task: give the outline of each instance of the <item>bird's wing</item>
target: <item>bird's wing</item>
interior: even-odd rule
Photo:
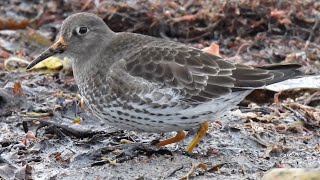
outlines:
[[[132,102],[138,105],[150,104],[155,107],[161,107],[163,108],[171,106],[175,106],[179,101],[181,97],[183,98],[188,94],[183,94],[183,91],[177,88],[168,87],[164,87],[160,84],[155,82],[150,81],[142,77],[134,76],[127,72],[126,61],[121,59],[115,63],[111,66],[107,82],[109,87],[111,88],[111,96],[112,96],[119,100],[123,100],[130,104]]]
[[[180,94],[184,94],[186,99],[189,100],[199,102],[205,102],[228,94],[232,92],[232,90],[253,89],[265,86],[267,84],[279,81],[285,77],[286,71],[270,70],[255,68],[250,66],[234,64],[217,56],[206,53],[198,49],[188,47],[184,45],[173,42],[169,45],[168,42],[162,44],[158,42],[156,43],[149,43],[124,58],[126,71],[133,77],[138,77],[151,83],[157,84],[162,87],[174,88],[180,91]]]

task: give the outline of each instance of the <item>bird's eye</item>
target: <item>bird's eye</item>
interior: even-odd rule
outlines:
[[[78,35],[83,35],[87,33],[89,31],[87,27],[83,26],[79,27],[78,26],[77,31]]]

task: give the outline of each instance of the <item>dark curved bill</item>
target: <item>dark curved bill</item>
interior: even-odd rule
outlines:
[[[29,64],[26,69],[30,69],[36,65],[37,64],[49,57],[54,56],[52,55],[63,53],[65,51],[66,47],[66,45],[64,40],[61,36],[56,43],[55,43],[50,47],[42,53]]]

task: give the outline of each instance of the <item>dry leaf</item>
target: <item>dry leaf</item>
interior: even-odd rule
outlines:
[[[203,49],[201,50],[203,51],[213,55],[218,56],[220,57],[220,53],[218,52],[220,52],[219,45],[218,45],[214,43],[213,42],[210,46]]]
[[[276,10],[271,11],[270,16],[273,18],[277,19],[281,19],[286,17],[286,12],[284,10],[280,10],[274,9]]]
[[[195,15],[186,15],[179,17],[173,19],[173,21],[178,22],[186,21],[187,22],[194,21],[198,18],[198,14],[193,14]]]
[[[13,92],[15,96],[21,96],[23,94],[23,90],[20,82],[15,82],[13,89]]]
[[[283,25],[287,28],[289,28],[289,27],[292,23],[292,21],[288,18],[284,18],[280,20],[279,19],[279,23]]]
[[[26,137],[22,140],[22,144],[26,145],[28,141],[28,140],[34,142],[38,139],[36,137],[35,135],[32,131],[28,131],[25,136]]]
[[[220,170],[225,164],[229,164],[227,163],[222,163],[215,165],[208,170],[208,172],[215,172],[220,171]]]
[[[81,122],[81,118],[80,117],[76,117],[75,119],[74,117],[73,123],[76,124],[80,124]]]
[[[207,166],[203,163],[198,163],[200,164],[196,165],[193,164],[191,169],[190,170],[185,176],[181,177],[181,180],[186,180],[184,179],[188,180],[190,176],[191,177],[197,170],[198,168],[199,170],[199,168],[205,171],[206,172],[208,172],[208,170]]]
[[[320,110],[317,108],[312,107],[304,105],[297,103],[290,103],[289,106],[291,108],[301,115],[304,122],[310,126],[315,127],[320,127]]]
[[[25,70],[25,69],[29,63],[29,62],[23,59],[16,57],[11,57],[7,59],[6,59],[4,63],[4,67],[6,71],[11,71],[20,70],[18,69],[23,70],[21,69]]]
[[[273,18],[276,19],[279,23],[283,25],[287,28],[289,28],[289,27],[292,23],[288,15],[287,16],[287,12],[282,10],[273,10],[270,15],[272,19]]]
[[[19,21],[11,19],[0,19],[0,30],[4,30],[5,28],[5,30],[10,29],[15,30],[20,29],[24,29],[28,26],[29,26],[31,22],[29,20],[25,20]]]
[[[61,69],[63,67],[63,63],[61,59],[56,57],[50,57],[48,58],[43,61],[42,61],[33,67],[32,69],[49,69],[54,70]]]
[[[0,49],[0,58],[1,58],[5,59],[10,57],[10,53],[7,52],[7,51]]]
[[[27,112],[26,111],[25,116],[32,117],[47,117],[51,115],[50,113],[43,113],[31,112]]]

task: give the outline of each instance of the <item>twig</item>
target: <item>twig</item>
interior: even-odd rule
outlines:
[[[177,167],[166,176],[165,179],[166,179],[172,176],[178,171],[182,170],[184,167],[185,166],[181,165]]]
[[[235,57],[239,56],[240,52],[245,48],[250,46],[252,44],[248,43],[245,43],[241,44],[241,45],[238,49],[235,55]],[[248,52],[248,49],[247,50]]]
[[[185,9],[190,8],[188,7],[194,4],[194,0],[188,0],[188,3],[187,1],[183,7]]]
[[[191,38],[185,40],[185,42],[190,42],[195,41],[201,39],[206,36],[211,34],[212,33],[212,29],[213,30],[217,27],[221,20],[221,19],[215,22],[215,23],[211,25],[207,28],[207,32],[204,33],[198,36]]]
[[[304,105],[309,105],[310,103],[313,99],[314,98],[317,96],[320,96],[320,91],[318,91],[314,93],[308,98],[304,101]]]
[[[80,11],[83,11],[87,9],[92,2],[92,0],[87,0],[83,6],[82,7]]]
[[[308,40],[306,42],[304,49],[305,51],[307,49],[310,43],[310,42],[314,36],[314,32],[315,32],[319,25],[320,17],[318,16],[317,16],[313,27],[312,27]]]
[[[260,135],[256,134],[252,134],[254,135],[248,137],[252,140],[253,140],[263,147],[266,148],[264,147],[268,147],[268,143],[262,140]]]

